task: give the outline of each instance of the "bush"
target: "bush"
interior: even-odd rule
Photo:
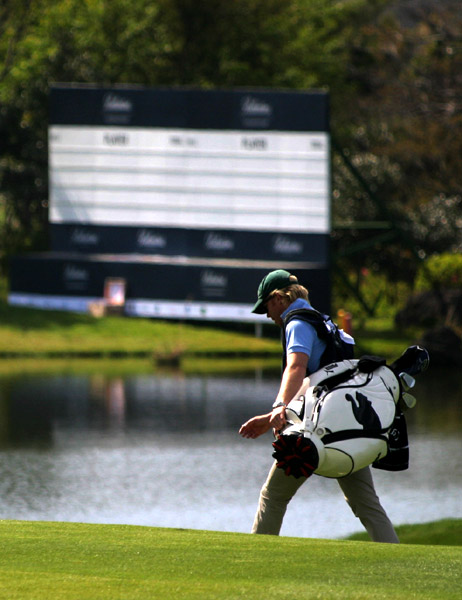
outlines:
[[[409,284],[405,282],[391,282],[385,274],[376,272],[370,269],[362,268],[357,273],[351,272],[340,278],[338,272],[334,275],[332,295],[332,312],[335,316],[337,309],[343,308],[352,314],[356,323],[362,323],[371,317],[386,318],[393,318],[397,311],[404,306],[411,292]]]
[[[443,253],[445,254],[435,255],[426,260],[419,268],[417,275],[415,284],[416,290],[420,291],[432,289],[436,286],[440,288],[453,289],[462,288],[462,254]]]

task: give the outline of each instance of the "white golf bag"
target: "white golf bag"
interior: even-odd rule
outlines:
[[[277,465],[288,475],[309,477],[313,473],[326,477],[337,478],[346,476],[385,457],[389,450],[389,434],[396,417],[398,406],[404,403],[409,406],[415,405],[415,399],[406,392],[415,383],[411,375],[423,371],[428,365],[428,352],[418,347],[411,347],[391,366],[387,366],[384,359],[376,357],[364,357],[358,360],[346,360],[326,366],[306,378],[301,388],[286,410],[287,425],[277,434],[273,447]]]

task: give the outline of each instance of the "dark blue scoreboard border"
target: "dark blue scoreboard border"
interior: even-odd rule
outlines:
[[[257,89],[227,90],[204,90],[184,88],[150,88],[125,86],[119,87],[103,87],[56,84],[50,88],[50,125],[114,126],[171,128],[207,130],[258,130],[300,132],[329,132],[329,110],[328,93],[320,91],[274,91]]]
[[[90,254],[103,253],[115,253],[156,254],[167,256],[181,255],[191,257],[214,257],[275,261],[303,261],[327,263],[329,259],[330,238],[329,234],[319,233],[290,233],[278,232],[196,229],[126,226],[107,226],[83,224],[50,224],[51,249],[56,252],[64,252]]]

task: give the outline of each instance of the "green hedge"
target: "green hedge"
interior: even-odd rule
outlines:
[[[443,253],[445,254],[435,255],[427,259],[423,265],[419,269],[416,279],[416,289],[419,291],[427,290],[433,288],[434,284],[438,284],[441,287],[452,289],[462,287],[462,254]]]

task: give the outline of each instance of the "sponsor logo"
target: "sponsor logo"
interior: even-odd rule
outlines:
[[[273,249],[275,253],[284,254],[302,254],[303,250],[303,244],[300,242],[283,235],[278,235],[273,238]]]
[[[131,112],[133,108],[132,102],[128,99],[120,95],[113,93],[107,93],[103,99],[103,109],[108,112]]]
[[[224,297],[228,283],[228,278],[223,274],[208,269],[201,272],[201,287],[203,288],[203,292],[205,296],[214,297]]]
[[[70,264],[66,264],[64,270],[64,280],[72,282],[84,282],[88,280],[89,276],[88,271],[80,267]]]
[[[86,246],[96,246],[99,242],[99,237],[97,233],[89,231],[85,229],[81,228],[77,228],[72,231],[70,240],[72,244],[76,244]]]
[[[216,272],[210,270],[206,270],[201,273],[201,281],[202,285],[212,287],[226,287],[228,282],[227,278],[224,274],[220,274]]]
[[[205,237],[205,247],[210,250],[221,251],[228,251],[233,250],[235,245],[232,239],[221,234],[215,233],[208,233]]]
[[[166,238],[162,235],[156,234],[147,230],[143,229],[138,232],[137,239],[137,243],[139,247],[152,249],[155,248],[163,248],[167,245]]]
[[[272,108],[270,104],[260,99],[253,96],[245,96],[241,102],[241,106],[242,114],[246,116],[263,116],[267,117],[271,116],[272,112]]]

